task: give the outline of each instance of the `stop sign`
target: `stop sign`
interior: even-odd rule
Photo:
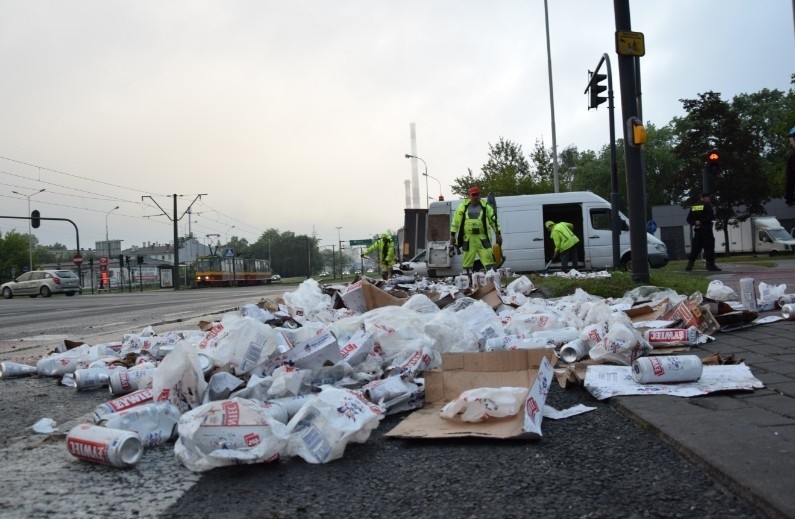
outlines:
[[[79,253],[74,255],[73,260],[74,264],[79,267],[81,265],[83,261],[83,258]]]
[[[99,262],[100,266],[107,266],[109,261],[108,258],[103,256],[99,258]]]

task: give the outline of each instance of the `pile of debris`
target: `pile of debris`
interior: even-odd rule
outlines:
[[[341,457],[348,442],[364,442],[386,414],[414,411],[387,435],[406,438],[466,436],[540,438],[542,417],[555,411],[545,409],[546,396],[554,379],[563,387],[582,383],[597,400],[620,394],[671,394],[687,396],[728,389],[750,390],[763,387],[744,364],[716,358],[706,366],[698,356],[682,354],[708,340],[725,323],[732,325],[758,322],[757,313],[731,301],[683,295],[655,287],[639,287],[617,299],[595,297],[579,289],[573,295],[555,299],[540,298],[531,280],[521,275],[503,289],[494,278],[480,280],[475,287],[462,289],[453,283],[399,278],[386,283],[365,278],[351,284],[322,286],[311,278],[281,297],[248,304],[214,322],[201,322],[198,329],[158,334],[150,327],[110,343],[91,345],[66,341],[34,366],[1,362],[0,378],[30,375],[61,377],[63,384],[81,391],[107,387],[116,398],[96,408],[92,424],[80,424],[67,435],[67,450],[77,458],[124,467],[136,464],[145,448],[176,439],[175,455],[190,470],[201,471],[232,464],[263,462],[296,455],[311,463],[325,463]],[[721,299],[732,297],[715,289]]]

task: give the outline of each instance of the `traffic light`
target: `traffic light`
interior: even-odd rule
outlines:
[[[144,262],[144,256],[142,255],[137,255],[137,263],[138,265],[142,265]]]
[[[720,161],[720,155],[718,151],[712,149],[707,155],[707,164],[709,169],[719,173],[721,168]]]
[[[33,210],[31,213],[31,226],[34,228],[39,228],[40,226],[40,212],[37,210]]]
[[[607,74],[591,73],[589,81],[589,102],[588,109],[597,108],[599,104],[604,103],[608,98],[598,95],[608,89],[606,85],[599,84],[607,78]]]
[[[126,264],[127,268],[130,269],[131,265],[131,260],[129,255],[127,256],[125,256]]]
[[[124,255],[120,254],[118,257],[119,259],[119,264],[120,268],[122,268],[124,264]]]

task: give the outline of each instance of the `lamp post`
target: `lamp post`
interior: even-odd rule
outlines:
[[[336,228],[338,231],[338,240],[340,259],[339,263],[340,267],[340,276],[342,280],[342,274],[343,270],[342,263],[342,251],[341,236],[340,232],[342,228],[341,226],[337,226]]]
[[[233,225],[225,231],[224,236],[225,234],[225,245],[227,245],[229,244],[228,235],[229,231],[230,231],[235,228],[235,225]]]
[[[108,218],[110,213],[114,211],[119,209],[119,206],[117,206],[107,212],[106,214],[106,247],[110,247],[107,244],[108,240],[109,242],[108,222]]]
[[[29,253],[29,271],[32,271],[32,253],[31,222],[29,218],[28,223],[28,231]],[[12,193],[17,194],[23,196],[27,198],[27,203],[28,213],[29,217],[31,213],[30,205],[30,201],[33,196],[40,193],[45,191],[45,187],[29,195],[25,195],[16,191],[12,191]]]
[[[414,158],[419,160],[423,163],[425,171],[422,176],[425,176],[426,182],[425,180],[426,186],[426,210],[429,206],[428,197],[428,184],[427,163],[421,158],[417,156],[409,154],[405,154],[405,158]],[[440,185],[440,192],[441,190],[441,183]]]
[[[423,173],[423,176],[427,177],[426,178],[426,192],[427,190],[427,178],[431,178],[435,180],[439,185],[439,195],[438,200],[443,200],[442,189],[441,182],[436,178],[432,176],[427,174],[427,172]],[[429,200],[431,197],[428,196]]]

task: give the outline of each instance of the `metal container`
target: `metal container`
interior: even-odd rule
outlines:
[[[151,388],[146,388],[125,395],[102,404],[96,407],[93,413],[94,421],[97,422],[108,414],[115,413],[153,401],[153,394]]]
[[[579,338],[562,345],[560,352],[560,357],[564,362],[571,363],[581,360],[587,356],[590,349],[587,342]]]
[[[141,389],[151,384],[152,378],[156,368],[146,368],[144,369],[134,369],[126,371],[115,372],[110,375],[109,382],[109,386],[111,394],[126,394]]]
[[[643,332],[644,339],[652,345],[652,347],[661,346],[688,345],[696,345],[698,342],[699,331],[694,325],[685,329],[681,328],[650,329]]]
[[[74,456],[83,460],[124,468],[134,466],[140,459],[143,452],[143,446],[136,433],[87,424],[81,424],[74,427],[66,437],[67,450]]]
[[[33,375],[37,374],[37,369],[36,367],[9,361],[2,361],[0,364],[0,379],[5,379],[9,378]]]
[[[782,317],[786,320],[795,320],[795,304],[786,304],[781,307]]]
[[[700,358],[696,355],[682,355],[680,356],[647,356],[636,359],[632,364],[632,374],[635,381],[642,384],[657,383],[690,382],[696,381],[701,377],[703,370],[703,365]]]
[[[786,305],[795,303],[795,294],[785,294],[778,298],[777,303],[778,308],[782,308]]]
[[[74,376],[75,388],[77,391],[83,390],[100,388],[108,386],[110,377],[113,372],[118,370],[102,367],[93,367],[91,368],[79,369],[75,370]]]
[[[145,448],[163,444],[175,437],[177,424],[181,415],[180,410],[168,402],[158,402],[140,405],[115,413],[107,414],[98,421],[98,425],[108,428],[135,432]]]

